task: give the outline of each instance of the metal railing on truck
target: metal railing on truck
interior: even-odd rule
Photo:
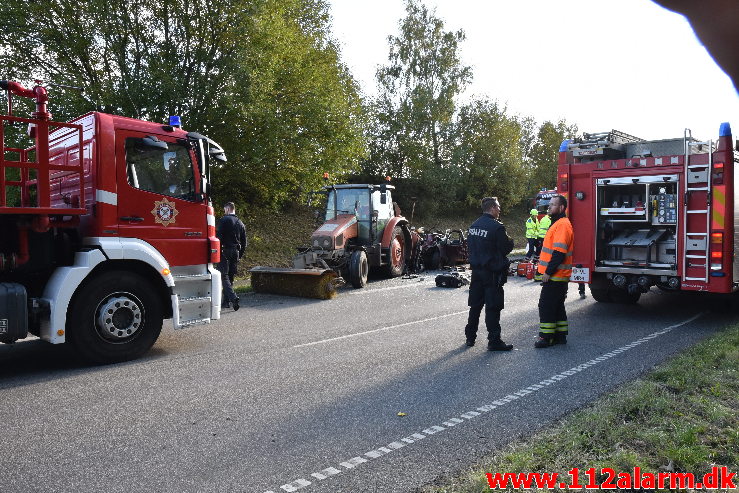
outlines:
[[[38,214],[62,216],[72,216],[86,214],[83,133],[82,125],[25,118],[8,115],[0,115],[0,147],[3,151],[0,155],[0,214]],[[5,147],[6,127],[13,124],[33,125],[36,144],[28,148]],[[54,144],[50,145],[49,134],[54,132]],[[8,159],[17,155],[18,159]]]

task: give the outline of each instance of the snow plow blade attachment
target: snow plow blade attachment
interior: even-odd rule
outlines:
[[[321,299],[330,299],[336,296],[336,289],[345,284],[344,279],[338,276],[333,270],[314,268],[310,269],[278,268],[257,266],[250,270],[251,278],[251,284],[255,292]]]

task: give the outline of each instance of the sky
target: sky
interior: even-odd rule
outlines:
[[[428,9],[434,9],[448,31],[464,30],[466,37],[460,48],[463,63],[472,67],[474,79],[461,98],[486,97],[506,106],[511,114],[533,117],[537,122],[565,120],[578,126],[579,132],[601,132],[616,129],[647,140],[682,137],[685,128],[691,129],[693,136],[703,140],[716,139],[721,122],[730,121],[735,139],[739,134],[739,97],[730,80],[715,63],[696,37],[685,18],[646,0],[423,0]],[[330,0],[333,34],[340,47],[343,60],[368,97],[377,94],[375,75],[378,66],[386,64],[389,51],[387,37],[399,33],[398,23],[405,15],[403,0]]]

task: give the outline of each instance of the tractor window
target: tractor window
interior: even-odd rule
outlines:
[[[338,214],[355,214],[359,220],[369,220],[371,216],[371,210],[369,204],[369,194],[367,190],[361,189],[338,189],[331,190],[328,196],[326,211],[326,220],[334,219]]]
[[[378,220],[386,222],[394,216],[394,212],[392,202],[391,191],[386,191],[387,196],[387,200],[385,204],[381,204],[381,192],[378,190],[372,192],[372,203],[374,204],[374,208],[378,211]]]
[[[167,196],[185,199],[194,200],[194,191],[193,168],[188,148],[182,145],[168,142],[166,149],[157,147],[147,146],[141,138],[127,138],[125,144],[128,183],[136,188]]]

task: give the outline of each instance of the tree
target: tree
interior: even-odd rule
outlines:
[[[443,21],[430,12],[419,0],[406,0],[406,17],[400,22],[400,36],[389,36],[390,51],[387,65],[378,69],[377,76],[380,94],[375,104],[375,143],[370,147],[374,151],[369,166],[392,166],[390,170],[394,176],[407,177],[422,177],[426,174],[443,169],[449,164],[451,154],[450,129],[456,109],[456,99],[472,78],[471,68],[460,64],[459,45],[465,38],[464,31],[451,32],[445,31]]]
[[[456,126],[456,133],[458,141],[455,152],[453,162],[462,178],[458,193],[458,199],[467,206],[477,206],[482,197],[491,195],[499,197],[503,204],[514,205],[526,196],[525,183],[526,171],[524,167],[521,143],[523,139],[523,124],[516,118],[506,114],[506,109],[499,107],[497,103],[483,99],[474,101],[461,108]]]
[[[531,149],[529,156],[530,173],[529,178],[530,194],[542,188],[551,189],[556,186],[557,180],[558,153],[562,140],[574,138],[577,132],[577,125],[569,124],[564,120],[560,120],[555,124],[548,121],[544,122],[539,128]]]
[[[276,206],[319,182],[323,169],[341,174],[355,168],[363,155],[362,110],[356,85],[344,66],[339,63],[337,50],[329,35],[329,19],[325,0],[163,0],[154,3],[143,0],[88,0],[82,9],[78,1],[66,0],[7,0],[0,11],[0,63],[6,72],[5,78],[27,82],[35,78],[82,87],[82,93],[52,89],[52,105],[55,119],[64,120],[93,109],[153,121],[165,121],[168,115],[180,114],[186,127],[209,135],[224,146],[230,161],[214,170],[216,193],[225,199]]]

